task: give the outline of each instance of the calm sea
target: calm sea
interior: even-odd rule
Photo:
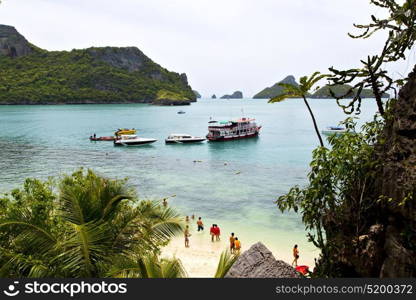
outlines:
[[[128,177],[142,198],[154,199],[176,195],[168,201],[184,215],[202,216],[206,223],[216,222],[226,231],[235,231],[244,244],[262,241],[275,252],[276,256],[289,257],[292,245],[298,243],[309,263],[317,252],[306,240],[304,227],[299,216],[293,213],[280,214],[273,201],[292,186],[305,184],[311,152],[318,144],[307,109],[299,98],[276,104],[268,104],[266,100],[220,100],[202,99],[188,107],[164,107],[141,104],[113,105],[10,106],[0,106],[0,192],[5,192],[20,185],[26,177],[45,178],[72,171],[81,166],[91,168],[104,175],[115,178]],[[208,120],[227,120],[241,116],[254,117],[263,127],[259,138],[218,143],[212,142],[189,145],[165,145],[164,140],[170,133],[187,133],[198,136],[206,136]],[[137,128],[141,136],[159,139],[155,144],[137,147],[114,147],[111,142],[90,142],[88,138],[91,134],[111,135],[116,128]],[[321,131],[325,126],[336,125],[346,117],[333,100],[314,99],[310,101]],[[377,108],[373,100],[367,98],[364,102],[359,122],[371,120]],[[186,114],[176,114],[180,110],[184,110]]]

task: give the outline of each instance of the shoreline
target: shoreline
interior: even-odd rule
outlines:
[[[213,278],[216,271],[220,256],[222,252],[229,249],[230,224],[219,225],[221,229],[221,240],[212,242],[209,232],[210,223],[204,222],[205,227],[203,232],[197,232],[196,227],[196,220],[191,220],[188,224],[190,227],[190,248],[185,248],[183,235],[181,234],[172,238],[168,245],[161,249],[161,258],[176,258],[180,260],[187,273],[189,278]],[[269,243],[262,237],[251,239],[248,232],[241,231],[235,235],[241,239],[242,247],[240,254],[247,250],[254,244],[260,241],[272,252],[275,259],[284,261],[290,265],[292,262],[292,246],[287,240],[284,244],[274,245]],[[300,258],[298,262],[299,265],[308,265],[312,270],[314,266],[314,259],[317,254],[303,246],[300,250]]]

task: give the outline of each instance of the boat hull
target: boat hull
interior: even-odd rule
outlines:
[[[222,141],[227,141],[243,139],[249,138],[253,138],[258,137],[259,133],[258,131],[254,133],[246,135],[224,136],[217,137],[207,136],[207,138],[208,140],[213,142]]]
[[[202,142],[206,140],[205,138],[201,138],[199,139],[185,139],[179,140],[165,139],[165,143],[168,144],[189,143],[198,143]]]
[[[124,141],[116,140],[115,142],[114,140],[114,145],[117,146],[137,146],[149,144],[156,142],[158,140],[152,140],[134,141]]]

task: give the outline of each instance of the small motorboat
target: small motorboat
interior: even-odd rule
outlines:
[[[106,136],[98,137],[90,136],[90,141],[114,141],[115,139],[115,137],[113,136]]]
[[[186,112],[182,110],[181,110],[176,113],[178,114],[185,114]]]
[[[329,126],[331,127],[328,127],[324,130],[322,130],[322,134],[327,135],[325,136],[338,135],[343,134],[347,132],[347,129],[343,127]]]
[[[202,137],[197,137],[186,134],[171,134],[165,139],[165,143],[167,144],[172,143],[195,143],[205,141],[206,139]]]
[[[133,135],[137,133],[137,130],[133,128],[132,129],[128,129],[124,128],[123,129],[119,129],[114,133],[116,136],[127,135]]]
[[[153,143],[157,141],[156,139],[148,138],[143,138],[139,137],[136,135],[121,135],[114,140],[114,145],[117,146],[135,146]]]

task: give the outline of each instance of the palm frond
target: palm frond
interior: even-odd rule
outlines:
[[[222,252],[219,261],[214,278],[224,278],[232,266],[237,260],[238,259],[238,255],[232,254],[227,250]]]

